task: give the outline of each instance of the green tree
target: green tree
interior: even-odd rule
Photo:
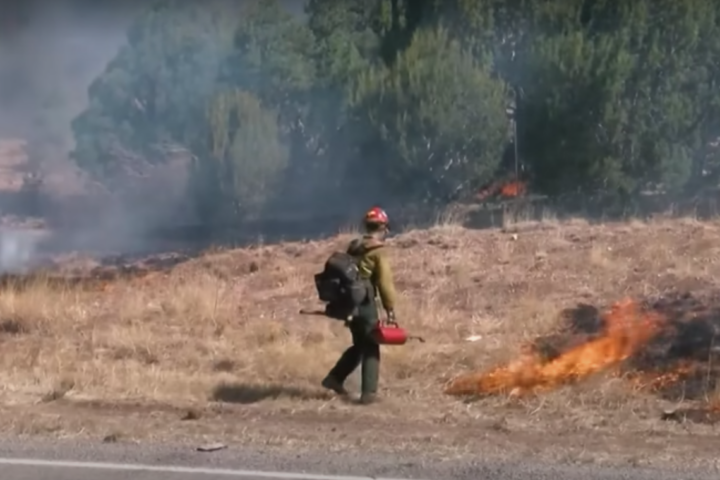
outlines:
[[[278,194],[267,198],[267,210],[278,209],[286,211],[292,208],[302,209],[302,199],[322,196],[322,187],[327,176],[326,162],[318,155],[325,143],[325,126],[331,122],[320,113],[324,107],[317,83],[316,65],[313,56],[316,44],[311,30],[302,20],[284,10],[277,1],[258,1],[247,5],[234,36],[233,49],[223,63],[219,88],[241,89],[253,93],[262,103],[264,107],[276,112],[280,138],[289,151],[289,157],[282,184],[277,190]]]
[[[486,3],[455,0],[436,2],[428,0],[413,5],[424,18],[413,21],[406,15],[397,23],[407,25],[439,24],[447,27],[449,33],[482,62],[492,57],[493,69],[517,94],[520,155],[536,174],[536,186],[549,193],[579,189],[607,189],[622,193],[631,193],[653,185],[661,185],[666,189],[676,189],[714,164],[715,152],[706,148],[717,129],[717,62],[710,59],[718,54],[718,3],[707,0],[654,1],[618,2],[606,0],[573,0],[562,2],[547,0],[492,0]]]
[[[535,35],[517,51],[517,86],[523,93],[519,113],[521,150],[537,172],[538,185],[546,191],[556,193],[577,188],[611,190],[627,196],[654,185],[674,191],[686,184],[691,174],[695,157],[703,142],[701,132],[708,104],[717,104],[716,93],[707,87],[714,83],[709,52],[717,52],[717,5],[704,0],[668,1],[644,1],[621,4],[606,1],[578,2],[574,9],[557,12],[567,20],[553,22],[564,28],[545,29],[545,33]]]
[[[258,98],[251,94],[240,90],[228,90],[216,94],[208,108],[207,117],[209,151],[200,158],[196,158],[192,166],[191,185],[201,215],[209,222],[245,218],[261,213],[266,201],[278,188],[281,177],[287,166],[289,154],[288,149],[282,142],[277,120],[277,112],[263,108]]]
[[[78,164],[106,183],[127,167],[144,162],[159,162],[164,159],[157,151],[168,142],[183,145],[194,156],[188,188],[204,218],[219,221],[225,215],[227,219],[257,211],[263,202],[272,199],[270,192],[286,172],[289,152],[305,141],[300,126],[309,106],[303,95],[314,86],[314,65],[308,56],[314,45],[310,31],[297,19],[280,8],[278,2],[235,2],[228,0],[215,0],[202,3],[176,0],[156,2],[139,17],[128,31],[128,43],[89,89],[90,107],[75,120],[73,125],[76,141],[75,157]],[[242,126],[235,125],[242,118]]]
[[[390,67],[382,65],[366,72],[358,80],[353,101],[357,125],[364,136],[362,153],[355,166],[354,177],[370,176],[387,188],[402,192],[405,200],[445,201],[488,180],[498,166],[507,135],[506,90],[502,81],[493,78],[487,67],[480,64],[442,29],[421,29],[416,31],[408,48],[401,52]]]
[[[378,2],[357,0],[308,0],[305,10],[309,27],[314,39],[312,58],[317,73],[313,88],[308,92],[307,129],[313,133],[312,146],[305,159],[296,163],[297,168],[291,174],[297,179],[300,171],[305,172],[304,181],[294,184],[291,188],[299,198],[342,198],[345,204],[349,195],[346,189],[347,168],[357,154],[357,130],[350,121],[350,99],[354,83],[361,74],[381,62],[380,53],[381,39],[375,29]]]
[[[127,158],[140,157],[150,163],[163,160],[152,148],[170,141],[186,145],[197,141],[206,103],[214,90],[218,69],[230,46],[239,10],[234,2],[218,1],[200,3],[177,0],[166,0],[155,3],[141,14],[128,31],[128,41],[99,77],[88,87],[89,107],[73,120],[72,127],[76,143],[73,156],[79,166],[94,175],[98,180],[107,181],[118,173],[129,167]]]

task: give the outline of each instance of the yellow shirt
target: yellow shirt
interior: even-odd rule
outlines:
[[[379,297],[385,310],[394,310],[396,301],[396,293],[394,282],[392,269],[386,255],[385,245],[383,241],[371,235],[365,235],[360,239],[354,240],[348,248],[348,253],[358,258],[358,263],[360,274],[363,278],[369,279],[374,288],[375,292]]]

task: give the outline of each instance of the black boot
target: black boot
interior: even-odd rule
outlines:
[[[343,396],[348,395],[348,391],[344,388],[343,384],[334,377],[332,375],[328,375],[322,380],[321,385],[325,388],[333,391],[337,394]]]

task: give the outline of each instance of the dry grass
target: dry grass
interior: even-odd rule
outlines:
[[[80,405],[106,405],[131,401],[138,405],[191,406],[202,409],[216,402],[252,404],[256,412],[281,412],[312,415],[318,412],[356,412],[359,407],[339,402],[319,388],[319,382],[349,342],[349,333],[337,322],[298,315],[299,308],[316,306],[312,276],[331,250],[346,245],[349,233],[329,241],[297,243],[212,252],[175,268],[169,275],[115,284],[107,292],[91,292],[69,287],[62,290],[39,281],[30,289],[0,291],[0,399],[5,407],[39,408],[36,403],[62,400]],[[606,304],[628,295],[647,296],[670,289],[713,291],[720,277],[720,221],[703,223],[692,220],[660,220],[591,226],[584,222],[519,224],[501,230],[473,231],[447,224],[425,231],[410,231],[391,240],[391,255],[401,299],[398,314],[402,324],[428,340],[425,344],[383,348],[381,382],[385,403],[356,414],[369,418],[432,422],[445,425],[478,422],[496,431],[577,431],[581,429],[639,431],[676,428],[660,423],[654,410],[662,407],[660,400],[634,393],[620,379],[597,379],[530,400],[514,401],[504,398],[469,404],[442,395],[443,383],[459,372],[488,367],[517,355],[523,342],[552,329],[558,312],[579,302]]]

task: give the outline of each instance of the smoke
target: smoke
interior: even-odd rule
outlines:
[[[33,265],[33,261],[37,256],[40,245],[43,239],[44,234],[36,231],[28,230],[2,230],[0,233],[0,274],[15,273],[13,274],[26,273]]]
[[[75,148],[70,122],[88,106],[88,87],[104,70],[126,41],[126,32],[138,12],[150,2],[141,0],[105,3],[89,0],[27,0],[7,4],[0,18],[0,140],[22,140],[28,143],[26,163],[32,168],[40,168],[45,182],[41,188],[54,198],[63,198],[48,205],[47,201],[40,207],[17,208],[17,203],[27,201],[21,196],[10,204],[2,185],[8,184],[2,176],[9,162],[0,154],[0,215],[5,216],[12,210],[37,210],[39,217],[62,217],[62,228],[56,229],[43,241],[23,230],[8,230],[0,233],[0,271],[20,271],[48,251],[73,250],[112,253],[143,250],[161,246],[151,245],[146,234],[149,227],[160,222],[183,226],[192,223],[189,208],[184,210],[180,191],[184,186],[182,174],[176,167],[168,167],[169,171],[157,169],[137,182],[144,194],[125,193],[125,199],[83,200],[87,187],[97,187],[79,173],[68,153]],[[298,18],[303,19],[303,2],[281,0],[282,6]],[[320,196],[310,188],[304,198],[321,203]],[[181,218],[167,219],[170,210],[182,212]],[[277,210],[289,211],[293,205],[283,202]],[[57,213],[61,204],[67,212]]]
[[[69,216],[84,217],[82,201],[72,202],[68,199],[87,193],[86,185],[68,155],[74,147],[71,121],[86,108],[88,101],[87,88],[115,56],[126,39],[126,31],[139,9],[148,2],[134,1],[104,3],[87,0],[26,0],[7,3],[0,18],[0,140],[21,140],[27,143],[25,163],[18,166],[17,156],[12,159],[0,156],[0,176],[13,176],[13,181],[0,177],[1,190],[21,177],[11,170],[39,171],[44,181],[45,192],[54,199],[37,208],[19,194],[12,198],[12,192],[0,191],[0,213],[16,213],[19,217],[32,210],[41,217],[49,217],[61,207],[52,204],[72,205]],[[41,236],[31,230],[11,229],[0,231],[0,272],[17,272],[26,269],[45,250],[96,248],[113,238],[116,245],[136,237],[137,223],[134,213],[125,211],[122,216],[109,209],[90,227],[66,228],[42,240]]]
[[[138,2],[126,2],[122,5],[99,7],[100,3],[77,0],[37,1],[11,2],[4,8],[0,28],[0,101],[3,106],[0,116],[0,137],[18,136],[33,142],[35,147],[39,143],[54,148],[53,155],[66,155],[71,148],[70,122],[87,104],[86,90],[89,84],[105,67],[124,40],[125,30],[132,18],[133,6]]]

